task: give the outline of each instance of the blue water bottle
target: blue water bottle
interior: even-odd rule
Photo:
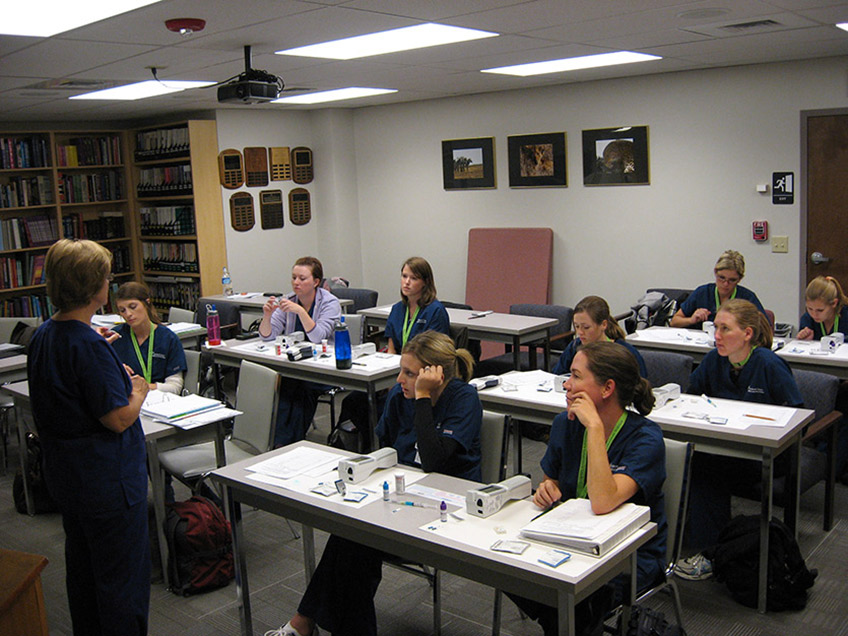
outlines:
[[[339,321],[336,322],[334,328],[334,345],[336,364],[337,369],[350,369],[352,366],[352,358],[350,336],[347,326],[344,320],[344,316],[340,316]]]

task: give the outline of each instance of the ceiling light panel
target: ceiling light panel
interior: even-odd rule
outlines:
[[[48,37],[143,7],[161,0],[111,0],[107,2],[100,0],[26,0],[22,2],[12,2],[4,3],[2,20],[0,20],[0,33],[10,35]]]
[[[312,104],[361,98],[398,92],[394,89],[387,89],[355,87],[346,88],[310,93],[286,97],[274,100],[270,103],[297,104]]]
[[[345,60],[442,45],[498,36],[498,33],[431,23],[405,27],[285,50],[277,51],[277,55],[290,55]]]
[[[142,82],[135,83],[73,96],[68,99],[85,100],[107,100],[130,101],[182,91],[188,89],[213,85],[215,82],[193,81],[163,81],[149,80]]]
[[[658,56],[626,51],[552,60],[488,69],[484,69],[480,72],[512,75],[524,77],[534,75],[563,72],[648,61],[663,59]]]

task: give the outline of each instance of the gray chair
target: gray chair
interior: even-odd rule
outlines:
[[[9,396],[0,396],[0,444],[0,454],[2,454],[2,461],[0,467],[4,474],[7,466],[8,437],[10,428],[9,417],[9,412],[14,408],[14,400]],[[29,326],[38,327],[42,322],[41,318],[35,317],[0,317],[0,343],[10,343],[12,332],[19,322],[23,323]]]
[[[354,314],[360,310],[377,306],[378,292],[374,290],[361,288],[346,288],[340,287],[329,290],[332,294],[341,299],[348,299],[353,300],[353,304],[352,311],[347,312]]]
[[[551,349],[557,351],[551,357],[555,359],[573,337],[572,325],[573,313],[573,308],[560,305],[530,304],[515,304],[510,306],[510,314],[531,316],[558,319],[558,324],[551,329]],[[508,353],[483,360],[474,374],[478,376],[494,374],[498,375],[514,369],[514,361],[510,346],[507,346]],[[529,352],[522,351],[520,355],[520,370],[525,371],[531,368],[530,361],[532,355],[536,357],[535,368],[544,368],[544,350],[536,351],[540,344],[529,346]]]
[[[185,374],[183,392],[185,394],[197,394],[199,389],[200,377],[200,364],[201,352],[192,350],[184,350],[187,365],[187,369]]]
[[[803,442],[799,469],[801,482],[800,489],[802,494],[821,481],[825,481],[825,495],[823,519],[823,530],[828,531],[833,527],[836,474],[836,450],[838,431],[843,414],[835,409],[840,380],[829,374],[804,370],[793,369],[793,375],[804,400],[804,407],[815,411],[815,419],[806,429],[802,438]],[[786,475],[773,479],[773,495],[776,501],[781,502],[786,496]],[[761,483],[758,479],[749,490],[737,494],[760,501]],[[824,440],[825,450],[819,450],[820,440]]]
[[[694,362],[692,357],[685,354],[645,349],[640,349],[639,352],[643,359],[647,370],[647,378],[653,387],[658,387],[668,383],[675,383],[680,386],[682,393],[686,391]]]
[[[330,423],[331,435],[336,427],[336,411],[335,398],[337,394],[345,391],[345,388],[341,386],[334,386],[327,389],[317,397],[317,402],[328,404],[330,409]],[[345,314],[344,318],[347,325],[350,336],[351,345],[355,346],[363,342],[363,329],[364,325],[363,316],[356,314]],[[315,427],[315,423],[313,418],[313,427]]]
[[[496,483],[504,479],[506,468],[506,462],[508,447],[509,416],[487,411],[483,411],[480,440],[481,444],[481,473],[483,483]],[[432,588],[433,596],[433,632],[437,636],[441,633],[441,572],[437,569],[421,564],[409,562],[399,558],[389,558],[384,562],[388,565],[428,580]]]
[[[278,375],[273,369],[247,361],[241,361],[236,407],[244,413],[236,418],[231,437],[225,441],[226,463],[233,463],[271,450],[276,419]],[[197,487],[200,480],[217,467],[214,442],[207,442],[173,449],[160,454],[160,461],[162,468],[189,486]]]
[[[169,308],[168,317],[168,321],[173,323],[178,322],[196,323],[195,312],[187,309],[173,306]]]
[[[9,343],[11,338],[12,333],[15,327],[20,322],[33,327],[38,327],[42,321],[40,317],[0,317],[0,343]]]

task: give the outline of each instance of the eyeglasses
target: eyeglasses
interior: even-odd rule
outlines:
[[[107,275],[106,279],[108,282],[112,282],[114,280],[115,276],[115,275],[111,273]]]
[[[725,283],[736,284],[742,279],[738,278],[729,278],[722,275],[716,274],[715,278],[717,282]]]

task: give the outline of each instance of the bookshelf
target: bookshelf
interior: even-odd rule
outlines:
[[[118,281],[129,280],[136,274],[136,238],[129,195],[128,148],[126,131],[43,131],[0,133],[0,316],[46,316],[54,311],[45,293],[43,262],[48,247],[60,237],[93,239],[103,243],[114,255],[113,271]]]
[[[221,293],[221,272],[226,263],[226,247],[217,162],[218,147],[216,121],[194,120],[133,130],[133,197],[139,243],[139,268],[145,281],[151,289],[153,303],[162,311],[173,305],[195,310],[199,297]]]

